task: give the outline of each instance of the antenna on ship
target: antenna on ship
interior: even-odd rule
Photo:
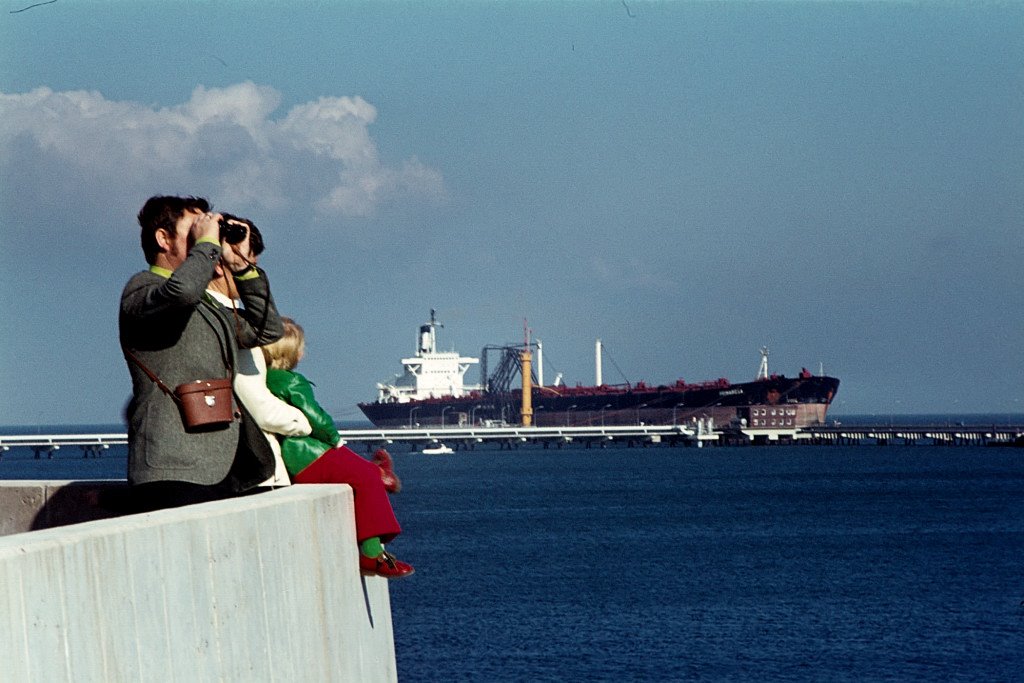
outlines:
[[[768,363],[769,350],[767,346],[762,346],[760,349],[761,359],[757,375],[756,380],[768,379],[769,376]]]

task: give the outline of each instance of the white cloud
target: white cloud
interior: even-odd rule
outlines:
[[[445,195],[442,174],[412,157],[392,167],[382,163],[369,129],[377,114],[375,107],[359,97],[327,97],[296,105],[279,118],[271,118],[281,103],[281,95],[271,87],[246,82],[222,88],[195,88],[189,101],[175,107],[157,108],[138,103],[111,101],[99,93],[83,91],[56,92],[43,87],[24,94],[0,94],[0,165],[6,177],[46,178],[48,183],[25,183],[18,191],[37,194],[21,199],[38,202],[69,188],[93,197],[144,196],[158,192],[203,194],[222,206],[244,206],[278,211],[313,208],[324,218],[369,216],[382,204],[418,198],[437,199]]]

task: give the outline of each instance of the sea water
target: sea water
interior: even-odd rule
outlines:
[[[394,499],[406,532],[392,550],[417,566],[417,575],[391,587],[401,681],[490,680],[851,680],[1020,680],[1024,675],[1024,453],[1016,449],[905,447],[788,447],[698,449],[670,448],[493,452],[400,458],[398,464],[408,489]]]
[[[1024,675],[1024,451],[1009,448],[862,446],[776,446],[733,448],[481,449],[437,457],[392,450],[405,489],[392,500],[405,532],[389,546],[397,556],[416,565],[416,575],[391,583],[391,599],[399,677],[403,683],[454,681],[572,681],[691,680],[832,681],[1011,681]],[[0,478],[104,478],[124,476],[123,449],[93,460],[63,448],[52,461],[13,451],[0,460]]]

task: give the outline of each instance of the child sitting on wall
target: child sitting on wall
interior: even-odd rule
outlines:
[[[267,386],[274,395],[302,411],[309,421],[312,431],[309,436],[289,436],[281,440],[281,455],[293,483],[346,483],[353,488],[357,537],[360,545],[360,566],[363,572],[393,578],[411,575],[414,571],[412,566],[397,559],[385,549],[383,544],[389,542],[402,531],[393,511],[382,478],[382,468],[364,459],[347,447],[339,446],[340,436],[331,417],[317,402],[313,394],[312,385],[305,377],[293,370],[304,355],[304,330],[290,318],[282,318],[285,333],[280,340],[262,348],[267,364]]]

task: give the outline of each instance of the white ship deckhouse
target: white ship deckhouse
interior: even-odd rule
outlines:
[[[405,374],[397,375],[394,381],[377,383],[379,403],[406,403],[412,400],[446,397],[461,397],[471,392],[481,391],[480,385],[465,385],[464,376],[470,367],[479,363],[479,358],[465,357],[456,352],[438,352],[436,346],[436,329],[439,325],[435,318],[435,311],[431,310],[430,321],[419,328],[415,357],[401,359]]]

